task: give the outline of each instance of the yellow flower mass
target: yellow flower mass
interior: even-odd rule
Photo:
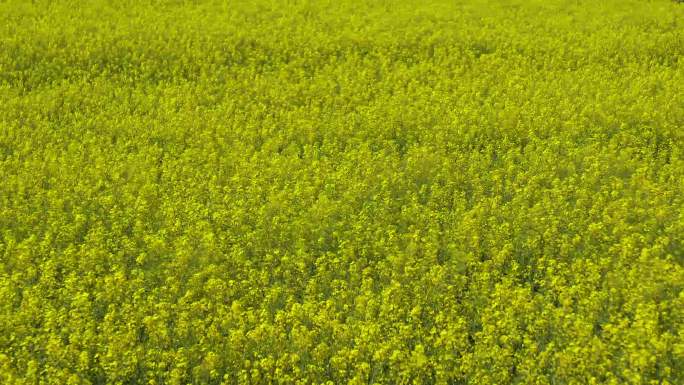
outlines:
[[[684,4],[669,0],[423,0],[186,0],[0,0],[0,385],[406,384],[551,385],[593,384],[682,385],[684,379]]]

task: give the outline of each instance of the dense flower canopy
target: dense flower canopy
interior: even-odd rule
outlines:
[[[172,1],[34,1],[0,1],[0,383],[5,384],[570,384],[684,384],[684,6],[671,1],[470,0]]]

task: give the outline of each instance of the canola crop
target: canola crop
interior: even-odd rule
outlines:
[[[448,1],[354,0],[208,1],[0,0],[0,383],[10,385],[197,384],[684,384],[684,5],[671,1],[468,0]]]

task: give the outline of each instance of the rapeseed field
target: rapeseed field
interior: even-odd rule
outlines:
[[[671,0],[442,0],[252,0],[248,1],[52,0],[1,0],[0,5],[0,385],[191,384],[607,384],[684,385],[684,5]]]

